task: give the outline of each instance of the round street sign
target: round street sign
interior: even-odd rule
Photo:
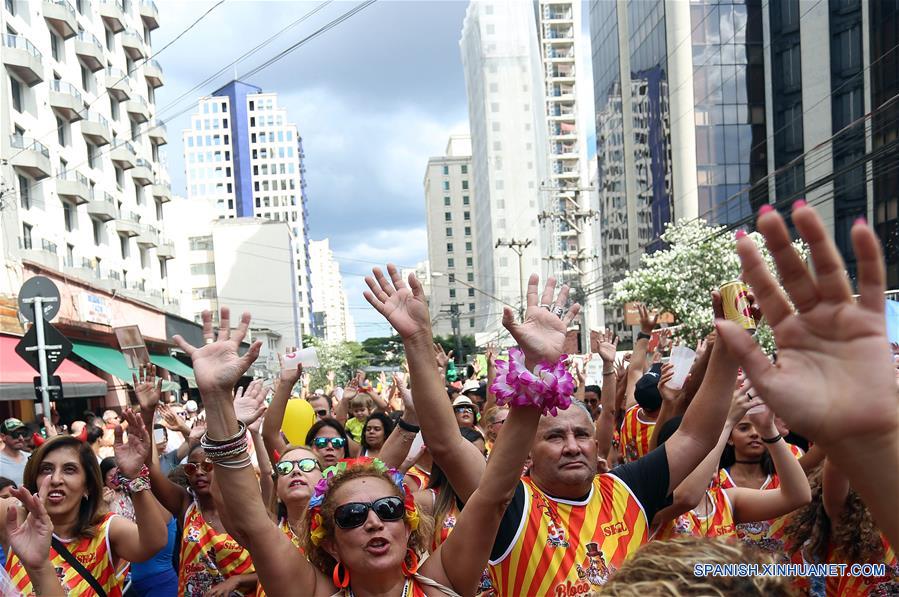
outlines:
[[[61,306],[60,295],[59,291],[53,281],[46,277],[42,276],[34,276],[26,281],[22,286],[18,295],[18,305],[19,311],[28,321],[35,322],[33,302],[24,302],[28,299],[32,299],[39,296],[45,299],[56,299],[49,302],[44,302],[42,306],[43,318],[47,321],[51,321],[57,314]]]

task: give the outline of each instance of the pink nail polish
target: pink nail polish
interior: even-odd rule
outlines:
[[[735,238],[738,240],[745,237],[746,236],[746,232],[742,229],[738,229],[735,233]]]
[[[859,217],[855,219],[854,224],[867,225],[867,220],[865,216],[859,216]]]
[[[761,216],[770,212],[774,211],[774,207],[770,204],[765,204],[760,207],[758,211],[758,215]]]
[[[807,205],[806,201],[802,199],[798,199],[800,200],[797,200],[793,203],[792,208],[794,210],[798,209]]]

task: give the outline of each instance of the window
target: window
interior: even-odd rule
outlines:
[[[455,274],[451,273],[449,274],[448,275],[448,279],[449,283],[455,283]]]
[[[215,267],[214,262],[206,262],[208,263],[191,264],[190,269],[192,275],[215,275]]]
[[[469,267],[473,267],[473,258],[471,257],[467,257],[466,260],[466,266]]]
[[[475,319],[473,318],[469,318],[469,326],[470,328],[474,328],[475,324]]]
[[[216,291],[215,287],[206,287],[202,288],[194,288],[192,291],[192,298],[196,300],[201,299],[212,299],[216,298]]]
[[[469,288],[468,291],[468,295],[469,297],[473,297],[475,296],[475,292],[473,288]]]
[[[467,281],[470,282],[474,282],[474,273],[470,272],[467,275]],[[472,309],[474,308],[472,304]]]
[[[468,196],[463,196],[462,199],[463,205],[469,205],[470,203],[470,197]]]
[[[66,123],[61,119],[57,116],[56,120],[58,140],[59,144],[63,146],[67,145]]]
[[[96,147],[90,143],[86,143],[87,160],[90,168],[97,168],[96,155]]]
[[[74,245],[70,244],[67,244],[66,249],[65,265],[68,267],[74,267]]]
[[[454,268],[454,259],[452,258],[448,258],[447,260],[447,264],[448,268]]]
[[[10,84],[13,108],[20,113],[24,112],[23,105],[22,84],[15,78],[10,75]]]
[[[118,101],[111,97],[110,98],[110,111],[112,119],[117,120],[120,118],[120,106]]]
[[[446,227],[445,232],[446,232],[446,236],[449,237],[453,236],[453,228],[451,227]]]
[[[464,229],[464,235],[467,236],[471,236],[471,228],[470,226],[466,226]]]
[[[461,165],[461,172],[462,174],[466,174],[468,173],[468,169],[467,165]]]
[[[110,29],[106,29],[105,34],[105,38],[107,49],[111,51],[114,49],[114,39],[115,35]]]
[[[445,212],[445,221],[448,222],[452,221],[452,216],[451,212]]]
[[[32,226],[28,224],[23,224],[23,237],[22,241],[23,249],[29,250],[32,249]]]
[[[470,221],[470,213],[469,211],[465,211],[464,213],[463,211],[463,219],[466,221]]]
[[[159,259],[160,275],[161,279],[163,279],[163,280],[167,278],[167,269],[166,260],[164,259]]]
[[[466,242],[465,243],[465,249],[467,252],[471,252],[472,250],[472,242],[468,241]]]
[[[19,189],[20,205],[23,209],[30,209],[31,205],[31,198],[30,187],[28,179],[23,176],[17,176]]]
[[[463,180],[462,183],[462,190],[468,190],[469,188],[469,183],[467,180]]]
[[[446,246],[446,251],[449,252],[453,252],[454,249],[453,244],[454,243],[447,243]]]
[[[141,267],[145,269],[149,267],[148,252],[146,249],[141,248],[139,251]]]
[[[450,185],[449,181],[444,181],[443,184],[443,190],[447,191],[450,189]]]
[[[452,299],[456,298],[456,290],[454,289],[449,289],[449,298],[453,298]]]
[[[129,238],[126,236],[120,236],[120,241],[121,257],[126,260],[130,255],[130,247]]]
[[[97,219],[92,219],[93,237],[95,246],[100,246],[102,242],[102,225]]]
[[[52,32],[50,32],[51,49],[51,53],[54,59],[59,62],[63,61],[64,55],[64,46],[62,41],[59,36]]]
[[[156,219],[160,221],[163,220],[163,205],[161,200],[157,199],[155,201],[155,207]]]
[[[16,13],[15,8],[15,4],[16,0],[5,0],[5,7],[8,12],[12,15],[14,16]]]
[[[450,206],[451,202],[451,198],[447,196],[445,196],[444,199],[444,206]]]
[[[203,236],[201,237],[190,237],[189,240],[190,250],[213,250],[213,244],[211,236]]]
[[[449,169],[448,165],[444,165],[443,168],[443,175],[449,175]]]
[[[64,223],[66,232],[70,232],[76,229],[77,225],[76,224],[77,213],[74,205],[68,202],[63,202]]]
[[[135,185],[135,198],[137,206],[143,205],[143,188],[139,185]]]
[[[783,83],[785,90],[799,89],[801,82],[800,45],[796,44],[782,53],[781,57],[782,61]]]

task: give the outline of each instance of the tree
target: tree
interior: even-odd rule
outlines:
[[[740,262],[735,249],[735,237],[722,226],[710,226],[702,219],[669,224],[661,237],[669,248],[642,255],[639,269],[628,272],[623,279],[615,283],[609,298],[605,302],[611,305],[634,301],[642,302],[653,308],[675,314],[675,324],[680,326],[676,335],[692,345],[711,331],[713,316],[709,293],[724,283],[739,278]],[[770,329],[763,321],[758,330],[758,338],[763,347],[771,349],[773,345]],[[771,257],[764,245],[764,237],[754,232],[748,235],[755,242],[769,266],[774,271]],[[808,255],[808,249],[800,240],[793,244],[805,259]]]
[[[386,367],[399,367],[402,363],[404,356],[404,351],[401,338],[397,335],[385,337],[371,337],[364,340],[361,345],[368,359],[369,366]]]
[[[318,388],[324,388],[327,384],[327,371],[335,371],[335,384],[344,385],[354,376],[357,369],[366,367],[369,363],[369,356],[364,350],[361,344],[357,342],[334,342],[330,343],[318,338],[303,336],[304,346],[315,346],[321,367],[309,370],[311,390]]]
[[[454,354],[454,360],[461,362],[465,362],[476,354],[476,348],[475,337],[472,335],[461,335],[462,354]],[[455,336],[435,336],[433,341],[443,347],[444,351],[448,353],[451,350],[456,352]]]

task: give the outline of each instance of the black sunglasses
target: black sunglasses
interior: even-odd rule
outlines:
[[[320,418],[322,418],[327,417],[329,413],[328,410],[324,409],[320,409],[314,411],[316,415]]]
[[[356,528],[364,524],[368,516],[369,510],[373,511],[384,522],[398,521],[404,517],[405,511],[404,500],[396,495],[381,498],[369,503],[353,502],[341,505],[334,511],[334,521],[339,528],[346,529]]]
[[[7,433],[7,435],[13,438],[17,438],[19,439],[26,438],[31,434],[26,430],[22,429],[18,429]]]
[[[332,447],[336,449],[343,448],[346,443],[346,439],[340,437],[330,438],[319,437],[314,439],[313,442],[314,447],[321,449],[325,448],[329,443]]]
[[[275,468],[278,475],[282,476],[286,476],[292,473],[295,468],[303,472],[307,473],[319,467],[318,463],[315,459],[309,458],[304,458],[296,461],[282,461],[278,462]]]

